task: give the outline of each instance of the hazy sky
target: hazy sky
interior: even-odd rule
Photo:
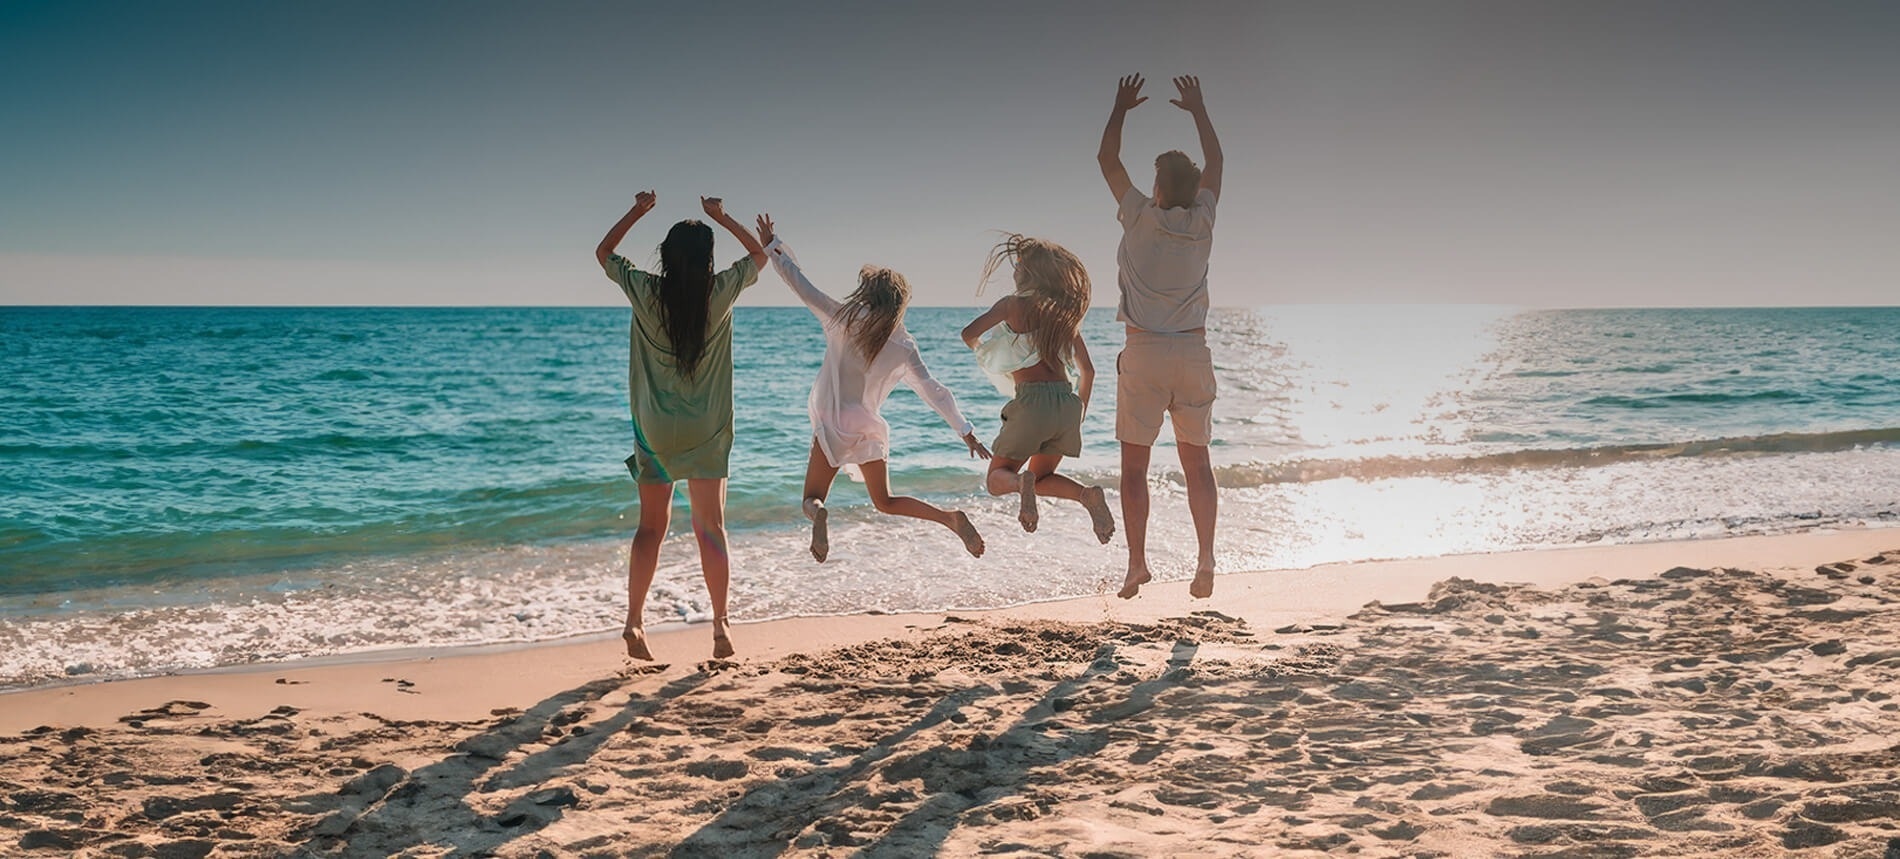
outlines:
[[[0,303],[615,304],[624,300],[592,263],[592,247],[640,188],[656,187],[662,202],[621,249],[646,262],[671,221],[698,215],[697,194],[722,194],[735,214],[772,213],[820,286],[843,292],[866,261],[905,271],[923,304],[970,304],[991,229],[1025,231],[1069,245],[1089,264],[1099,306],[1114,302],[1115,206],[1092,160],[1119,73],[1146,72],[1152,100],[1130,114],[1124,159],[1143,188],[1162,149],[1198,151],[1188,115],[1167,104],[1169,75],[1199,73],[1229,160],[1211,275],[1217,305],[1334,302],[1482,302],[1550,306],[1894,303],[1900,288],[1900,2],[1589,2],[885,3],[605,4],[438,2],[0,2]],[[789,303],[789,292],[767,273],[749,303]],[[740,253],[722,234],[720,259]]]

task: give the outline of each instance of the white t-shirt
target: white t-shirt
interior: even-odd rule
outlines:
[[[1164,209],[1133,187],[1123,197],[1117,215],[1125,231],[1117,254],[1119,298],[1118,319],[1145,331],[1173,333],[1204,327],[1208,311],[1207,276],[1217,197],[1211,189],[1199,189],[1191,207]]]

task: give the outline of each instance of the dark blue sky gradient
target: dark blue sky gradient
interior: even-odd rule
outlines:
[[[249,3],[0,2],[0,303],[615,303],[622,299],[592,267],[590,249],[639,188],[657,187],[662,203],[622,249],[645,260],[671,220],[698,215],[695,194],[721,193],[737,214],[771,211],[821,284],[842,291],[864,261],[906,271],[924,304],[969,304],[990,229],[1031,231],[1070,245],[1089,263],[1100,303],[1112,302],[1117,224],[1092,157],[1119,73],[1147,72],[1152,100],[1131,114],[1124,160],[1145,187],[1153,154],[1174,147],[1199,155],[1188,116],[1167,104],[1169,74],[1200,73],[1229,162],[1213,271],[1216,302],[1449,301],[1560,305],[1892,303],[1900,259],[1900,3],[1093,3],[825,4],[815,10],[789,4]],[[785,303],[790,296],[768,276],[752,303]]]

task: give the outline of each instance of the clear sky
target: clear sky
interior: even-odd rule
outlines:
[[[1211,277],[1215,303],[1469,302],[1556,306],[1894,304],[1900,276],[1900,2],[1725,2],[865,3],[0,2],[0,304],[615,304],[624,300],[592,264],[592,247],[642,188],[657,188],[661,203],[621,249],[645,262],[673,219],[698,216],[697,194],[722,194],[735,214],[772,213],[820,286],[843,292],[866,261],[905,271],[922,304],[969,305],[992,229],[1023,231],[1070,245],[1090,267],[1099,306],[1114,302],[1115,206],[1092,159],[1119,73],[1147,73],[1151,100],[1130,114],[1124,159],[1143,188],[1155,153],[1177,147],[1199,157],[1190,119],[1167,102],[1169,75],[1200,74],[1228,161]],[[749,303],[789,303],[789,293],[767,273]]]

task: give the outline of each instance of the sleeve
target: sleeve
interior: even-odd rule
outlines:
[[[622,256],[616,254],[608,257],[603,269],[608,278],[618,284],[631,303],[638,305],[640,301],[640,295],[650,292],[652,275],[633,266],[631,262]]]
[[[829,324],[841,307],[841,303],[826,294],[809,281],[797,264],[795,255],[781,238],[776,237],[765,249],[767,257],[776,273],[795,293],[802,302],[809,308],[822,324]]]
[[[1196,221],[1206,229],[1211,230],[1215,220],[1217,204],[1217,196],[1212,189],[1202,188],[1197,193],[1193,208]]]
[[[905,382],[937,412],[956,433],[959,439],[974,433],[974,425],[962,415],[951,391],[931,375],[913,339],[906,333],[904,343],[907,352],[905,374]]]
[[[726,269],[716,274],[714,281],[714,294],[721,297],[728,304],[737,300],[738,294],[756,282],[759,273],[749,254],[741,258]]]
[[[1150,201],[1148,197],[1132,186],[1123,196],[1118,209],[1117,216],[1118,221],[1125,227],[1132,225],[1143,209],[1147,206]]]

